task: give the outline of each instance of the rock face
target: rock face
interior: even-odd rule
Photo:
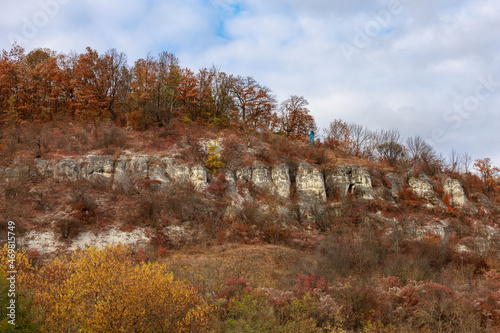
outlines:
[[[250,167],[246,167],[244,168],[236,171],[235,177],[236,175],[236,180],[242,182],[247,182],[252,181],[252,168]]]
[[[271,191],[272,187],[271,168],[263,163],[259,161],[255,161],[252,166],[252,171],[251,178],[252,182],[255,187],[269,191]]]
[[[428,198],[432,198],[436,196],[433,185],[431,179],[426,175],[421,173],[417,176],[411,176],[408,181],[408,183],[411,188],[418,196]]]
[[[283,164],[279,164],[272,168],[259,161],[255,161],[252,165],[252,167],[246,167],[236,171],[236,180],[239,182],[246,183],[250,181],[257,188],[277,195],[281,198],[285,199],[290,197],[291,185],[289,165]]]
[[[182,164],[178,163],[171,158],[164,158],[160,160],[165,168],[166,173],[169,179],[177,182],[181,182],[186,183],[190,181],[191,175],[190,166],[186,164]]]
[[[67,180],[74,181],[78,179],[80,174],[80,169],[78,163],[73,159],[62,159],[55,165],[54,174],[55,179],[60,180]]]
[[[237,191],[236,180],[234,173],[230,170],[225,170],[224,172],[224,176],[226,180],[227,185],[226,188],[226,193],[234,200],[236,199],[236,195],[238,195]]]
[[[34,163],[35,167],[36,170],[39,175],[45,177],[52,177],[54,174],[54,168],[55,166],[54,161],[51,161],[43,159],[35,159]]]
[[[95,181],[103,181],[107,183],[111,181],[113,176],[114,170],[114,161],[112,156],[100,156],[90,155],[87,159],[81,166],[81,174],[82,178],[83,178]]]
[[[30,172],[29,166],[25,165],[16,165],[18,166],[14,166],[6,168],[5,168],[3,173],[5,178],[8,182],[14,182],[18,180],[22,180],[24,178],[29,176]]]
[[[399,197],[399,193],[402,191],[404,182],[402,178],[398,175],[393,173],[389,173],[385,175],[385,177],[388,181],[390,185],[390,189],[391,193],[394,198],[398,198]]]
[[[367,170],[357,165],[353,165],[351,171],[351,183],[352,189],[355,195],[364,199],[371,200],[375,199],[374,193],[373,191],[371,177]]]
[[[148,174],[148,165],[147,156],[144,156],[141,155],[137,156],[132,156],[128,162],[127,166],[127,170],[130,174],[131,179],[134,180],[142,180],[147,178]]]
[[[156,163],[154,164],[148,165],[148,177],[149,179],[158,181],[162,183],[166,183],[170,182],[170,180],[166,173],[165,168],[165,166],[160,163]]]
[[[336,169],[332,170],[327,170],[325,173],[325,184],[328,195],[333,197],[338,196],[342,197],[346,196],[351,185],[350,176],[351,171],[350,168],[344,165],[339,165]]]
[[[130,158],[122,154],[118,159],[115,164],[114,179],[113,186],[120,188],[127,189],[131,186],[133,182],[146,179],[148,175],[148,169],[147,158],[144,156],[133,156]]]
[[[451,233],[451,229],[448,222],[446,221],[436,221],[426,226],[414,227],[414,231],[417,238],[418,239],[422,238],[422,237],[430,235],[434,235],[438,236],[442,239],[448,238],[449,237]]]
[[[325,185],[324,181],[323,176],[316,168],[312,167],[309,163],[305,162],[299,162],[296,178],[296,185],[297,191],[300,197],[300,202],[302,206],[309,206],[318,202],[326,202],[326,194]]]
[[[373,190],[371,177],[368,171],[362,167],[355,165],[349,166],[341,165],[333,170],[329,170],[325,172],[325,183],[327,191],[330,196],[336,196],[345,197],[349,191],[350,191],[358,197],[368,200],[372,200],[376,198]]]
[[[288,164],[279,164],[273,168],[271,172],[271,176],[275,192],[280,198],[287,199],[290,197],[291,185],[290,174],[290,170]]]
[[[423,173],[419,173],[417,177],[413,175],[409,177],[408,182],[409,185],[415,194],[420,197],[426,199],[433,205],[444,208],[446,207],[442,201],[438,198],[434,189],[434,186],[431,180],[427,175]]]
[[[460,182],[456,179],[452,179],[449,177],[445,177],[442,182],[444,193],[449,195],[450,199],[450,204],[454,207],[472,211],[472,212],[477,213],[477,210],[466,197],[464,190]]]
[[[299,204],[302,208],[307,209],[318,203],[325,203],[327,195],[334,198],[343,197],[350,193],[361,199],[372,200],[378,198],[392,202],[397,199],[404,183],[403,178],[398,175],[391,173],[385,175],[385,181],[374,189],[371,176],[366,168],[356,165],[340,165],[333,169],[325,171],[324,175],[317,169],[307,162],[299,162],[297,169],[291,170],[285,162],[271,167],[257,160],[252,165],[235,171],[223,170],[227,183],[227,193],[237,205],[253,201],[248,187],[238,188],[237,184],[252,183],[254,187],[275,195],[281,199],[290,199],[293,184],[299,197]],[[0,174],[7,182],[34,176],[53,177],[58,180],[73,180],[84,179],[111,184],[116,188],[129,189],[147,179],[159,181],[158,188],[162,188],[165,184],[191,183],[196,191],[203,191],[209,184],[209,173],[204,166],[183,164],[169,157],[128,154],[119,156],[116,160],[111,156],[88,155],[83,161],[67,158],[58,161],[35,159],[32,165],[15,165],[8,167],[0,167]],[[411,173],[407,175],[408,186],[419,196],[427,200],[429,207],[446,207],[436,194],[434,184],[428,176],[422,173],[415,175]],[[467,198],[459,180],[444,176],[441,184],[445,194],[448,194],[452,205],[472,213],[478,212],[476,208]],[[485,213],[498,208],[482,196],[475,196]],[[293,182],[291,175],[292,170],[294,177]]]
[[[200,165],[194,165],[196,166],[191,166],[190,171],[190,181],[194,186],[196,190],[200,191],[204,190],[207,186],[208,185],[207,176],[207,169],[204,167]]]
[[[493,211],[499,211],[498,207],[496,207],[486,195],[482,193],[473,193],[472,195],[471,193],[471,198],[473,201],[478,203],[482,211],[488,214],[492,212]]]
[[[226,179],[227,188],[226,186],[226,193],[232,200],[233,204],[237,209],[241,209],[244,202],[252,202],[252,199],[248,192],[244,193],[243,192],[243,196],[238,193],[237,183],[236,178],[233,172],[229,170],[223,171]]]
[[[208,176],[206,168],[200,165],[190,166],[190,165],[178,163],[171,158],[163,158],[153,162],[148,167],[148,175],[149,179],[157,180],[163,183],[177,182],[182,183],[192,183],[196,190],[204,190],[208,184]]]

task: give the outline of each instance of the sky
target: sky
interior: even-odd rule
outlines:
[[[460,153],[469,152],[474,159],[490,157],[496,166],[500,166],[500,3],[496,0],[307,0],[165,0],[22,0],[0,0],[0,48],[10,50],[14,40],[28,51],[38,47],[47,47],[59,52],[84,52],[87,45],[101,53],[112,48],[127,54],[129,65],[148,54],[155,55],[163,51],[174,53],[180,60],[181,66],[196,70],[214,65],[227,73],[252,77],[273,91],[279,102],[294,94],[305,97],[319,128],[326,128],[332,120],[338,119],[366,126],[372,130],[396,128],[406,137],[420,135],[446,158],[453,148]]]

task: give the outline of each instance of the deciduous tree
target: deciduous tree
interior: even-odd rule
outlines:
[[[278,113],[278,132],[288,138],[298,139],[308,136],[311,131],[316,131],[316,125],[313,117],[311,116],[308,107],[309,103],[304,97],[293,95],[283,102],[281,104]]]
[[[232,92],[235,108],[231,115],[231,120],[234,124],[238,124],[246,129],[251,128],[255,129],[269,127],[271,123],[273,113],[272,112],[276,104],[275,98],[272,94],[270,89],[259,84],[251,77],[244,77],[238,76],[234,81],[232,87]]]
[[[352,139],[350,135],[349,127],[347,123],[340,119],[336,119],[331,122],[328,128],[324,130],[326,134],[325,143],[329,146],[342,152],[347,154],[350,150],[353,144]]]
[[[104,118],[105,114],[109,112],[109,116],[113,119],[117,118],[116,107],[118,98],[123,91],[127,86],[127,79],[128,71],[126,67],[126,57],[124,53],[119,53],[113,49],[107,51],[104,55],[100,56],[97,51],[87,47],[86,53],[79,55],[75,70],[75,96],[77,111],[77,117],[83,119],[92,119],[96,120]]]
[[[476,159],[473,167],[477,170],[484,185],[486,192],[490,192],[499,187],[500,181],[499,177],[500,169],[494,166],[489,158],[485,158],[481,159]]]
[[[33,304],[41,310],[39,314],[45,332],[71,332],[75,331],[96,332],[201,332],[208,328],[208,321],[210,314],[210,307],[190,284],[182,281],[174,280],[172,273],[168,272],[167,267],[158,263],[146,263],[134,264],[131,259],[129,250],[122,246],[100,250],[93,248],[75,254],[68,260],[59,258],[41,268],[35,277],[33,287],[36,291]]]

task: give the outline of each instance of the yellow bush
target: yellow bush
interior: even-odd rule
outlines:
[[[12,249],[9,252],[9,246],[6,242],[3,247],[0,259],[0,268],[5,272],[12,271],[16,271],[16,280],[18,284],[22,284],[28,280],[28,276],[32,273],[33,268],[29,259],[28,254],[26,250],[16,250]]]
[[[225,167],[225,163],[220,160],[221,156],[220,155],[219,141],[218,139],[208,144],[208,156],[205,165],[215,176],[216,174],[218,169]]]
[[[74,254],[69,260],[57,259],[44,267],[38,272],[34,303],[41,311],[40,318],[44,323],[43,329],[48,332],[191,332],[203,332],[208,325],[211,309],[192,286],[186,282],[174,280],[172,273],[167,271],[166,266],[156,263],[143,263],[136,265],[130,259],[130,254],[126,247],[119,246],[100,250],[93,248]]]

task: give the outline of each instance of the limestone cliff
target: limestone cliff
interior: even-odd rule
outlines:
[[[434,183],[425,173],[409,173],[403,177],[393,173],[384,174],[385,184],[378,184],[374,189],[372,176],[367,168],[357,165],[340,165],[335,168],[321,171],[309,163],[302,161],[292,170],[290,165],[284,163],[272,166],[256,160],[251,166],[242,167],[235,170],[225,170],[224,174],[227,182],[227,194],[239,204],[253,200],[247,191],[238,190],[237,184],[251,184],[255,188],[274,195],[283,200],[290,200],[291,194],[296,192],[299,205],[307,208],[317,203],[326,203],[327,197],[338,200],[350,194],[359,199],[368,200],[380,199],[395,203],[404,187],[410,188],[416,195],[427,201],[429,207],[446,207],[436,190],[437,186],[441,186],[452,207],[477,214],[477,209],[466,196],[462,186],[458,180],[442,175],[439,182]],[[9,182],[21,177],[38,176],[70,181],[83,179],[119,188],[127,189],[147,179],[157,181],[161,186],[178,183],[191,183],[196,190],[203,191],[213,180],[208,170],[203,165],[181,163],[172,158],[155,155],[128,154],[116,157],[101,155],[90,155],[80,158],[65,158],[58,160],[35,159],[30,165],[16,163],[9,167],[2,169],[0,174]],[[294,176],[292,181],[292,171]]]

